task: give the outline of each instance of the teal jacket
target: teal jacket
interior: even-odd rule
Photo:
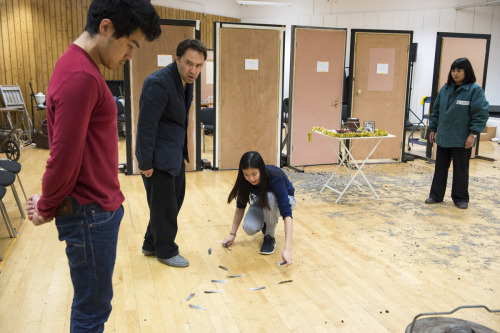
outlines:
[[[439,92],[434,104],[430,118],[429,131],[436,133],[436,143],[441,147],[464,147],[467,138],[470,134],[477,135],[482,132],[489,117],[488,108],[489,104],[485,97],[484,91],[477,83],[463,84],[454,91],[455,83],[449,86],[445,84]]]

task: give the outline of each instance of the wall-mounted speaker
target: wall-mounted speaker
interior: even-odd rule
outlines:
[[[411,43],[410,47],[409,58],[410,62],[416,62],[418,46],[418,43]]]

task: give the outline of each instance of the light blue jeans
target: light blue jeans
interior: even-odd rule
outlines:
[[[105,323],[111,312],[111,300],[113,296],[112,277],[114,269],[119,227],[124,213],[123,206],[112,212],[103,211],[97,203],[85,205],[79,205],[73,198],[73,215],[56,215],[55,222],[59,235],[59,241],[66,241],[66,250],[74,292],[71,315],[70,332],[103,332]]]
[[[276,197],[273,192],[267,192],[269,205],[270,209],[265,209],[261,206],[259,197],[255,195],[252,195],[250,206],[244,218],[243,229],[248,235],[253,235],[262,230],[265,222],[266,226],[265,235],[269,235],[274,238],[276,228],[280,215]],[[292,211],[296,205],[296,201],[294,196],[288,196]]]

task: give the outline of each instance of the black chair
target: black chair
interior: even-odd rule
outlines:
[[[20,179],[19,174],[21,170],[21,165],[19,162],[8,160],[4,159],[0,160],[0,168],[15,174],[18,180],[19,184],[21,188],[26,202],[27,202],[27,197]]]
[[[126,122],[124,106],[120,101],[116,101],[117,111],[117,121],[118,135],[126,136]]]
[[[27,217],[26,216],[22,205],[14,185],[13,185],[17,176],[13,173],[8,171],[2,170],[0,170],[0,186],[4,186],[5,187],[10,186],[12,190],[14,196],[20,212],[23,219]]]
[[[282,121],[282,139],[280,151],[283,151],[284,147],[287,145],[289,133],[288,129],[289,117],[289,98],[286,98],[283,100],[282,107],[281,117]],[[283,135],[283,131],[285,131],[285,135]]]
[[[5,187],[0,185],[0,210],[3,218],[10,237],[11,238],[15,238],[18,234],[17,230],[13,227],[11,222],[7,213],[7,211],[2,199],[6,193],[6,189]]]
[[[215,121],[215,109],[213,108],[203,108],[201,111],[200,119],[201,121],[201,125],[203,133],[203,152],[205,152],[205,134],[208,134],[213,133],[214,129]]]

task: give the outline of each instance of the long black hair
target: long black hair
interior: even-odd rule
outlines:
[[[476,78],[471,64],[468,58],[458,58],[452,63],[448,77],[447,83],[445,83],[449,86],[450,86],[455,83],[451,74],[452,69],[463,69],[464,71],[465,76],[462,85],[471,83],[476,82]]]
[[[259,192],[259,197],[262,208],[270,209],[267,196],[268,182],[268,176],[264,161],[260,154],[254,150],[244,153],[240,160],[237,178],[233,188],[228,197],[228,204],[234,199],[236,199],[242,203],[248,203],[250,198],[250,192],[251,184],[244,178],[243,170],[251,168],[258,169],[260,173]]]

